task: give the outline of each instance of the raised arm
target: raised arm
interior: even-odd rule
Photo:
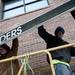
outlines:
[[[43,26],[43,25],[39,27],[38,28],[38,32],[39,36],[47,42],[51,39],[52,40],[54,36],[53,36],[46,31]]]
[[[13,39],[12,44],[11,51],[14,56],[17,55],[19,43],[18,40],[18,38],[14,38],[16,39]]]
[[[11,52],[10,51],[11,56],[17,56],[19,43],[18,38],[14,38],[16,39],[13,39],[12,43]],[[17,60],[13,60],[12,62],[14,75],[18,75],[16,74],[19,70],[20,66],[18,60],[16,59]]]

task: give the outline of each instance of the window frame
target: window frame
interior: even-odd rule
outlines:
[[[23,0],[23,5],[20,5],[6,10],[1,11],[3,12],[2,19],[4,19],[4,13],[18,8],[23,7],[24,7],[24,12],[27,13],[29,12],[26,12],[26,6],[37,2],[44,1],[42,0],[38,0],[28,3],[25,4],[25,2],[24,4],[25,0]],[[49,6],[49,4],[48,0],[46,0],[48,4]],[[16,16],[12,16],[15,17],[20,15],[14,15]],[[9,18],[5,18],[8,19],[13,17],[7,17]],[[38,10],[40,9],[35,9],[35,10],[32,11]],[[3,9],[4,7],[4,2],[3,4]],[[44,7],[40,8],[41,9],[46,7]],[[30,12],[32,12],[31,10]]]

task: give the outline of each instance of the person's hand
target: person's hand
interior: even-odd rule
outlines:
[[[44,28],[43,24],[42,26],[38,27],[39,30]]]

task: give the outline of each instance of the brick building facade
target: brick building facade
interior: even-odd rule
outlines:
[[[3,11],[2,13],[3,9],[2,10],[3,2],[2,4],[1,0],[0,1],[0,32],[3,33],[7,32],[7,31],[11,30],[16,27],[25,23],[43,14],[61,5],[71,0],[48,0],[48,6],[45,7],[38,10],[36,10],[26,13],[24,13],[20,15],[13,17],[8,18],[6,19],[2,19]],[[48,32],[54,35],[54,31],[57,26],[61,26],[64,27],[65,31],[65,34],[64,39],[70,42],[70,43],[75,42],[75,21],[70,11],[68,11],[54,18],[48,20],[38,25],[44,25],[44,26]],[[20,36],[18,37],[19,39],[19,46],[18,55],[28,52],[33,52],[39,50],[46,49],[46,44],[44,40],[40,38],[40,36],[38,34],[37,26],[34,27],[26,31]],[[42,68],[43,66],[43,68],[48,66],[48,64],[46,60],[46,54],[42,53],[43,54],[39,54],[32,56],[30,56],[30,61],[29,59],[30,64],[33,69],[38,68]],[[7,68],[4,69],[4,71],[2,71],[2,65],[0,68],[0,73],[1,71],[0,75],[8,75],[7,70]],[[44,75],[44,72],[47,71],[47,72],[50,70],[45,70],[45,71],[41,71],[40,74],[41,75],[43,74]],[[73,63],[72,65],[71,63],[73,71],[75,70]],[[39,75],[39,71],[34,72],[37,74],[35,75]],[[8,43],[7,43],[10,47],[11,45],[11,41]],[[9,70],[9,67],[8,68]]]

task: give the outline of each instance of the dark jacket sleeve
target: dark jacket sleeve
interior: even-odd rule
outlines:
[[[13,39],[12,44],[11,51],[13,54],[13,56],[17,55],[19,43],[18,40],[18,38],[14,38],[16,39]]]
[[[8,56],[11,56],[9,57],[13,56],[17,56],[19,43],[18,38],[16,38],[12,40],[12,45],[11,50]],[[16,75],[15,72],[16,70],[16,74],[17,73],[20,67],[19,64],[18,59],[12,61],[13,69],[15,70],[13,70],[15,75]]]
[[[75,47],[72,46],[71,49],[71,56],[75,56]]]
[[[15,56],[17,56],[19,43],[18,38],[14,38],[16,39],[13,39],[12,44],[11,51],[9,52],[8,57]],[[17,64],[19,66],[18,60],[14,60],[13,63]]]
[[[38,33],[41,38],[45,40],[45,42],[47,42],[51,39],[52,41],[53,37],[53,36],[46,31],[43,26],[40,26],[38,29]]]
[[[75,56],[75,47],[71,46],[72,47],[69,47],[71,55],[71,56]],[[68,44],[70,43],[65,41],[66,44]]]
[[[16,39],[13,39],[12,44],[12,46],[9,53],[8,52],[7,57],[16,56],[17,55],[19,43],[18,42],[18,38],[14,38]]]

